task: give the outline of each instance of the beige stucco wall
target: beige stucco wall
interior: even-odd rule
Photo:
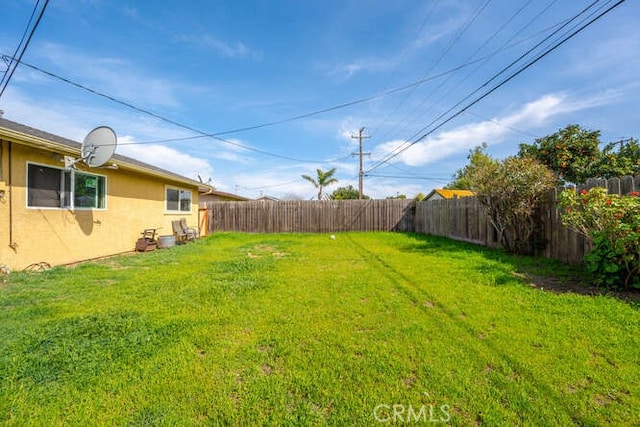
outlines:
[[[197,186],[190,187],[184,183],[175,182],[129,170],[92,169],[86,171],[105,176],[107,197],[105,210],[80,210],[60,209],[26,208],[27,161],[57,167],[63,166],[53,153],[14,143],[11,148],[13,158],[9,166],[8,142],[4,141],[2,145],[2,158],[0,173],[0,192],[5,186],[5,196],[0,198],[0,264],[6,264],[13,270],[21,270],[36,262],[46,262],[52,265],[57,265],[116,254],[134,250],[136,241],[145,228],[158,228],[161,235],[172,235],[171,221],[185,216],[189,225],[197,226],[198,221],[198,195]],[[167,185],[190,190],[192,195],[191,213],[169,213],[165,211],[165,189]],[[11,186],[9,186],[9,169],[11,169]]]

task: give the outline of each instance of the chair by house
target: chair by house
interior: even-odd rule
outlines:
[[[187,225],[186,218],[185,219],[184,217],[179,220],[181,228],[182,228],[183,232],[187,233],[193,237],[192,240],[194,240],[199,237],[199,232],[197,228],[195,227],[191,227]]]
[[[157,243],[158,243],[156,239],[157,229],[146,229],[141,233],[142,237],[137,240],[136,245],[136,251],[143,252],[155,250],[157,247]]]
[[[191,241],[195,240],[195,235],[192,233],[184,231],[180,223],[180,220],[172,220],[172,228],[175,239],[177,244],[182,244]]]

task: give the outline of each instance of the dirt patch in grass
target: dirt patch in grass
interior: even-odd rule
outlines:
[[[270,375],[274,373],[274,367],[268,364],[263,364],[261,368],[261,371],[266,375]]]
[[[615,291],[602,288],[588,284],[584,278],[578,276],[561,278],[538,275],[526,271],[522,271],[516,275],[523,279],[531,287],[558,293],[570,293],[593,296],[599,295],[604,296],[612,296],[626,302],[640,304],[640,291],[635,289],[624,291]]]
[[[247,251],[247,258],[260,258],[264,255],[269,255],[275,258],[282,258],[290,254],[279,250],[278,248],[273,246],[261,244],[257,244],[252,247],[251,251]]]

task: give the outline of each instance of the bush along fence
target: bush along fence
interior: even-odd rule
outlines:
[[[415,201],[410,200],[386,199],[380,200],[284,201],[214,202],[207,202],[210,232],[230,231],[256,233],[305,232],[312,233],[358,231],[388,231],[411,232],[414,228]]]
[[[497,248],[501,247],[500,238],[478,200],[472,197],[436,200],[418,203],[416,207],[415,231],[419,233],[441,236],[485,246]],[[538,210],[535,221],[536,228],[532,236],[534,255],[542,256],[555,259],[569,263],[580,263],[588,249],[588,242],[584,237],[562,225],[560,213],[557,209],[557,191],[553,191]]]
[[[501,247],[499,237],[493,228],[481,205],[475,198],[468,197],[458,199],[436,200],[418,203],[416,207],[415,220],[415,232],[443,236],[458,240],[466,241],[490,247]],[[535,255],[547,257],[574,264],[581,263],[591,247],[590,241],[582,235],[562,225],[561,213],[558,207],[559,194],[564,190],[560,188],[550,192],[538,210],[535,221],[536,225],[532,243]],[[606,188],[610,194],[626,195],[640,190],[640,176],[626,176],[621,178],[601,179],[591,179],[576,189],[577,193],[599,187]]]

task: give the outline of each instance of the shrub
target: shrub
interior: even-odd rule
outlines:
[[[536,160],[528,157],[519,158],[515,157],[510,157],[502,161],[490,159],[482,164],[468,168],[465,175],[478,200],[482,204],[506,251],[519,254],[531,253],[533,249],[532,244],[532,238],[536,225],[534,213],[544,197],[555,185],[556,180],[551,170]]]
[[[634,192],[626,196],[608,194],[605,188],[594,188],[588,191],[583,189],[579,194],[573,189],[564,190],[561,194],[559,206],[562,210],[562,221],[564,225],[589,238],[594,246],[585,257],[588,272],[593,275],[595,284],[613,288],[640,287],[640,193]]]

